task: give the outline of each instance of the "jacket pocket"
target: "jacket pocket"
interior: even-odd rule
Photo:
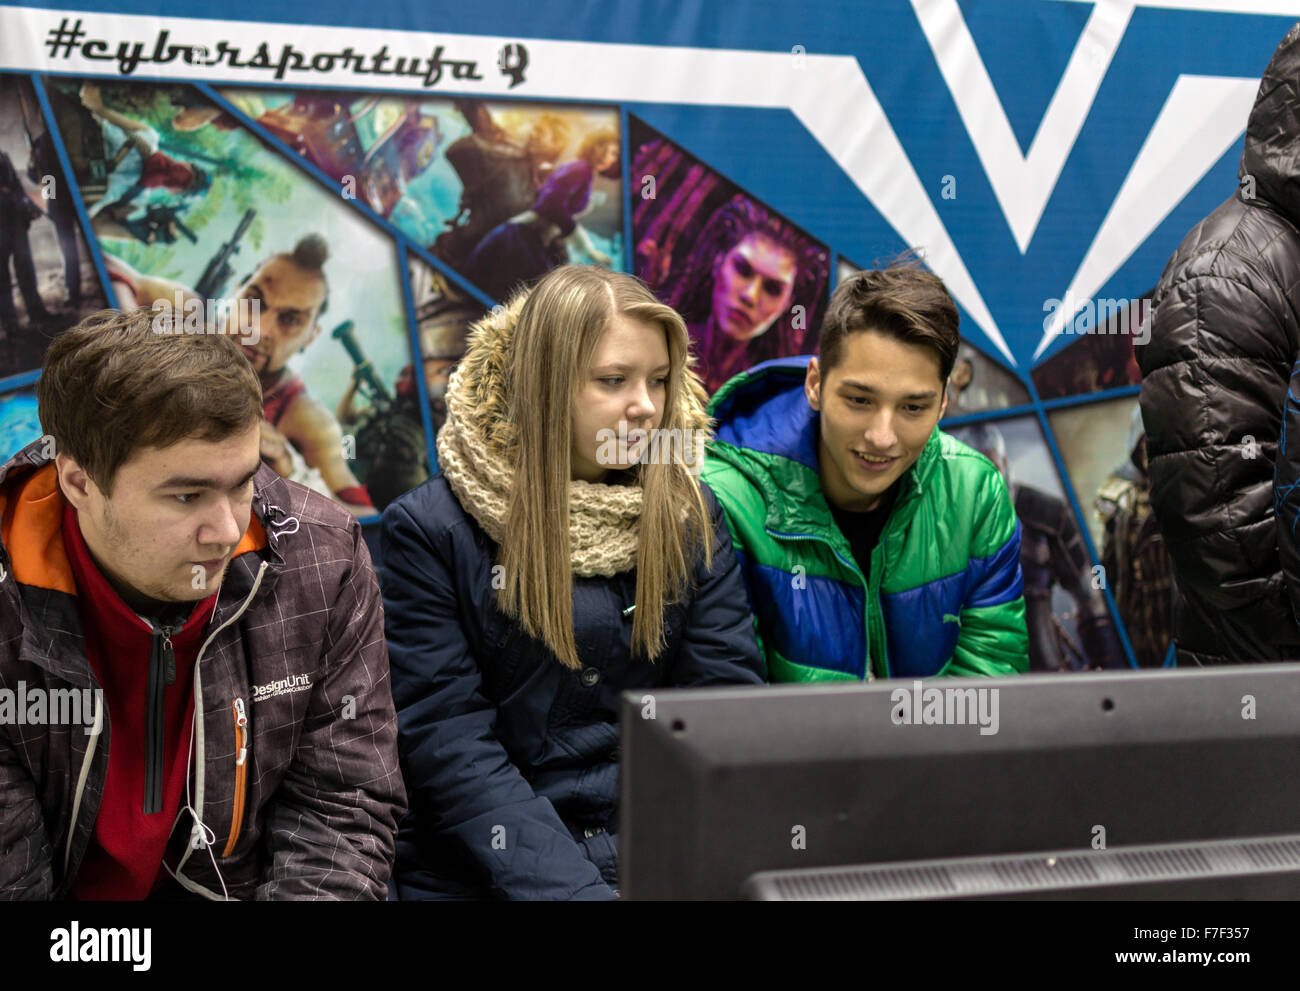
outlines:
[[[236,697],[232,702],[235,736],[235,787],[233,811],[228,841],[222,853],[223,858],[230,857],[237,844],[242,828],[246,795],[247,764],[251,734],[248,728],[248,722],[244,700]]]

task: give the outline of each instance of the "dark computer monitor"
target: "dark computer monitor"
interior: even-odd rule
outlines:
[[[1300,664],[1269,664],[1210,669],[881,682],[859,686],[781,686],[629,692],[623,696],[620,855],[622,892],[630,899],[741,898],[752,875],[760,872],[1051,851],[1100,851],[1121,847],[1300,834]]]

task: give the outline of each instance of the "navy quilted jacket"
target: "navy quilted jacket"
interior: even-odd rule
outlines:
[[[634,571],[607,578],[575,578],[573,613],[581,670],[565,668],[550,650],[496,608],[492,577],[497,547],[458,501],[441,473],[392,503],[383,514],[380,571],[402,766],[411,808],[399,834],[394,883],[399,898],[608,899],[617,889],[618,707],[621,691],[673,686],[763,683],[765,672],[754,636],[744,588],[721,509],[705,489],[719,546],[710,573],[698,568],[694,591],[666,615],[668,649],[654,662],[631,657],[632,615],[625,613],[635,600]]]

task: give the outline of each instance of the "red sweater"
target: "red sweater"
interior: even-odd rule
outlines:
[[[143,900],[167,874],[162,865],[163,855],[184,796],[193,710],[194,665],[215,603],[215,594],[196,604],[182,628],[169,633],[174,656],[174,684],[162,684],[161,809],[145,813],[148,741],[148,696],[154,635],[149,625],[126,605],[95,564],[81,534],[75,509],[65,506],[62,532],[77,591],[87,657],[103,691],[110,731],[108,769],[100,807],[89,846],[74,881],[73,894],[77,900]]]

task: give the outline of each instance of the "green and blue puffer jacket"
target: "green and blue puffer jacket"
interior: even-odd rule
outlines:
[[[873,556],[869,583],[854,560],[849,543],[835,523],[821,489],[818,450],[819,415],[808,405],[803,388],[808,356],[765,362],[729,380],[714,396],[708,409],[718,424],[702,475],[724,508],[748,590],[771,681],[816,681],[948,675],[998,675],[1025,672],[1029,662],[1020,564],[1020,528],[1004,480],[989,459],[935,428],[918,460],[898,481],[901,488]]]

